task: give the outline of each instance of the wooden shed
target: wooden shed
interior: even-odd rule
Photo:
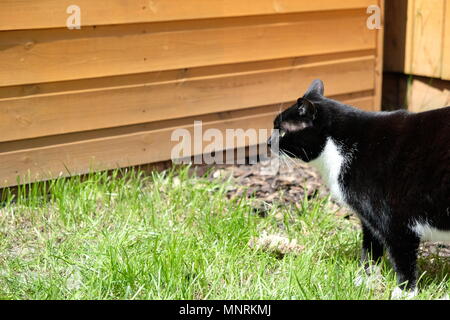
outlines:
[[[225,128],[270,128],[274,117],[280,107],[296,100],[313,78],[320,78],[326,83],[326,95],[368,110],[379,110],[381,95],[382,29],[367,28],[368,6],[376,4],[382,7],[382,0],[323,0],[319,1],[299,0],[107,0],[1,0],[0,5],[0,187],[15,185],[17,181],[26,182],[113,168],[131,166],[168,160],[174,143],[170,140],[172,130],[179,127],[192,130],[194,120],[202,120],[205,127]],[[66,24],[72,13],[68,8],[74,4],[79,8],[81,29],[69,29]]]
[[[385,83],[383,95],[383,105],[387,107],[403,107],[415,112],[418,112],[450,105],[450,0],[397,0],[386,2],[386,18],[384,58]]]

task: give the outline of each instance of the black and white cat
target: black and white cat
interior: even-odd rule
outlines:
[[[391,112],[366,112],[324,97],[323,81],[315,80],[302,98],[295,104],[277,116],[274,122],[274,133],[268,142],[269,146],[277,144],[280,151],[316,166],[329,186],[332,196],[352,209],[361,220],[363,234],[362,261],[365,266],[382,258],[384,249],[388,250],[399,284],[392,295],[415,293],[417,277],[416,262],[420,240],[441,241],[450,241],[450,107],[419,113],[412,113],[402,110]]]

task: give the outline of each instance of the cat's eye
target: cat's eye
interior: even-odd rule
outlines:
[[[287,131],[281,130],[280,129],[279,135],[281,138],[285,136],[286,132]]]

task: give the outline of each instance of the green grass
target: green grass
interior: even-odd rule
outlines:
[[[6,189],[0,209],[0,298],[7,299],[389,299],[390,292],[395,286],[395,277],[388,263],[384,264],[383,273],[387,280],[376,289],[357,287],[353,284],[358,268],[360,233],[357,223],[329,212],[326,199],[305,200],[299,207],[273,207],[265,219],[252,212],[252,199],[238,198],[229,201],[225,195],[233,181],[211,180],[204,177],[189,177],[187,168],[145,176],[129,170],[120,178],[117,171],[111,175],[103,173],[90,174],[86,179],[75,177],[20,188],[15,196]],[[287,254],[281,259],[273,254],[248,247],[249,240],[264,231],[271,233],[285,234],[305,247],[301,254]],[[445,294],[450,285],[444,259],[434,255],[431,269],[427,269],[421,281],[422,289],[418,299],[436,298]]]

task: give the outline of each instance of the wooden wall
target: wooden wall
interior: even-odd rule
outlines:
[[[382,105],[385,110],[393,110],[402,108],[414,112],[420,112],[450,106],[450,81],[426,77],[408,75],[396,73],[385,73],[383,79],[383,94]]]
[[[407,108],[414,113],[442,107],[450,105],[450,0],[395,0],[397,1],[386,1],[385,28],[384,64],[385,73],[383,83],[383,108],[390,109]]]
[[[397,1],[386,1],[386,36],[384,67],[385,71],[396,72],[421,76],[450,80],[450,0],[395,0]]]
[[[327,95],[368,110],[379,110],[381,94],[382,30],[369,30],[366,25],[368,6],[378,2],[371,0],[324,0],[320,1],[278,0],[204,0],[188,1],[168,0],[79,0],[75,2],[81,9],[82,30],[70,30],[65,27],[67,17],[66,8],[74,2],[63,0],[1,0],[0,5],[0,187],[15,185],[18,180],[25,182],[65,175],[162,161],[170,158],[170,151],[175,143],[170,141],[172,130],[182,127],[192,131],[194,120],[202,120],[205,128],[269,128],[276,113],[303,93],[313,78],[320,78],[325,82]]]

